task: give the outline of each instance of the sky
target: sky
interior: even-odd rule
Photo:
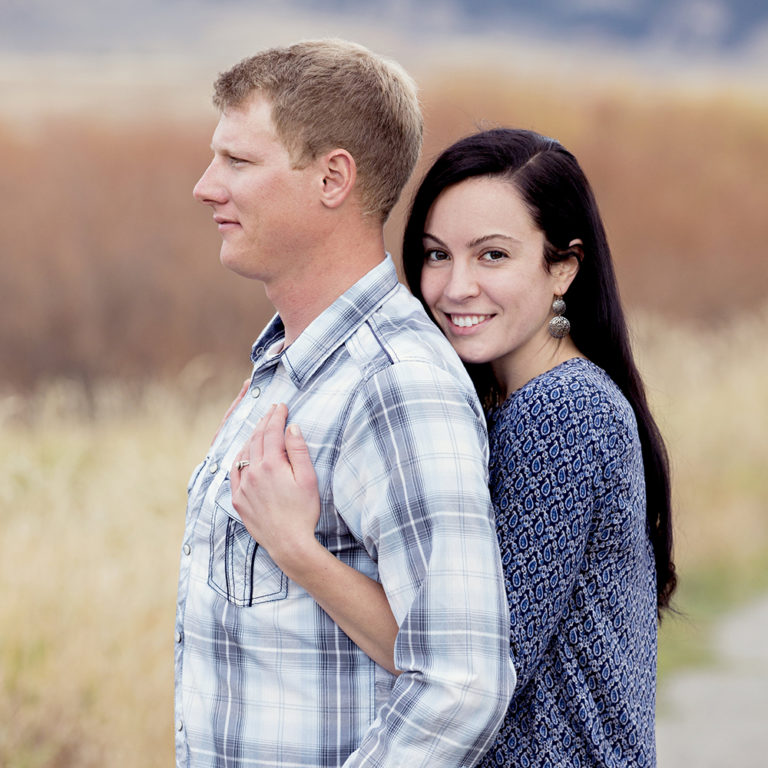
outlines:
[[[118,120],[127,121],[153,111],[195,117],[210,108],[208,93],[215,74],[259,49],[310,37],[338,36],[351,39],[402,62],[416,77],[445,68],[486,68],[498,72],[566,80],[575,76],[596,84],[614,79],[633,79],[653,88],[657,82],[689,89],[734,88],[768,91],[768,27],[757,30],[746,49],[726,51],[709,48],[681,50],[667,39],[656,37],[635,41],[608,39],[582,25],[575,34],[563,36],[561,28],[550,36],[540,25],[535,31],[527,22],[463,25],[454,0],[397,0],[375,4],[380,12],[375,16],[360,3],[347,3],[343,13],[318,0],[295,0],[301,8],[283,0],[134,0],[130,3],[115,0],[0,0],[0,121],[23,126],[41,114],[81,112],[96,108]],[[615,5],[614,0],[577,0],[576,5],[589,5],[596,14]],[[711,10],[719,3],[705,0],[676,0]],[[656,0],[627,0],[623,5],[653,4]]]

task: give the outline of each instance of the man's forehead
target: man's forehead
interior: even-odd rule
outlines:
[[[255,140],[279,142],[271,115],[271,103],[262,97],[247,100],[239,105],[225,108],[220,114],[219,121],[214,131],[211,145],[214,150],[223,146],[247,144]]]

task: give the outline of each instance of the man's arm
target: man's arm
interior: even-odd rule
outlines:
[[[402,672],[378,716],[345,766],[410,766],[472,766],[482,757],[500,726],[516,680],[509,656],[509,621],[507,604],[487,483],[487,450],[483,423],[463,385],[431,364],[400,362],[374,375],[360,394],[348,424],[334,481],[334,498],[338,510],[378,562],[380,578],[400,627],[395,644],[395,665]]]

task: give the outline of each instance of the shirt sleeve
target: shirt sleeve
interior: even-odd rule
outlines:
[[[616,422],[609,404],[596,394],[589,400],[582,398],[583,407],[550,398],[546,389],[503,415],[504,422],[497,427],[499,435],[491,486],[498,517],[497,525],[510,609],[510,644],[517,675],[517,692],[522,691],[535,673],[545,651],[567,612],[577,581],[583,578],[585,557],[591,538],[598,536],[606,479],[621,473],[616,442],[628,441],[626,426]]]
[[[508,609],[487,482],[487,447],[484,422],[472,395],[450,375],[428,364],[398,363],[372,376],[360,393],[349,420],[333,486],[338,511],[345,519],[358,517],[358,535],[378,564],[379,575],[400,628],[395,647],[395,663],[402,672],[357,750],[345,761],[345,766],[407,767],[474,766],[486,751],[501,724],[514,687],[515,675],[509,653]]]

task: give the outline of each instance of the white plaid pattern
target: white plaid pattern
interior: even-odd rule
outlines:
[[[484,420],[469,379],[450,346],[398,280],[389,257],[323,312],[279,357],[265,360],[264,353],[283,333],[276,317],[254,345],[251,388],[229,419],[191,481],[179,580],[176,655],[177,766],[235,767],[386,766],[474,766],[489,745],[502,720],[515,683],[509,656],[508,611],[487,485],[487,449]],[[290,420],[301,425],[317,471],[324,505],[316,535],[338,558],[383,583],[400,627],[396,645],[397,679],[373,663],[330,619],[300,586],[288,580],[245,530],[231,504],[228,469],[259,418],[276,401],[288,404]]]

